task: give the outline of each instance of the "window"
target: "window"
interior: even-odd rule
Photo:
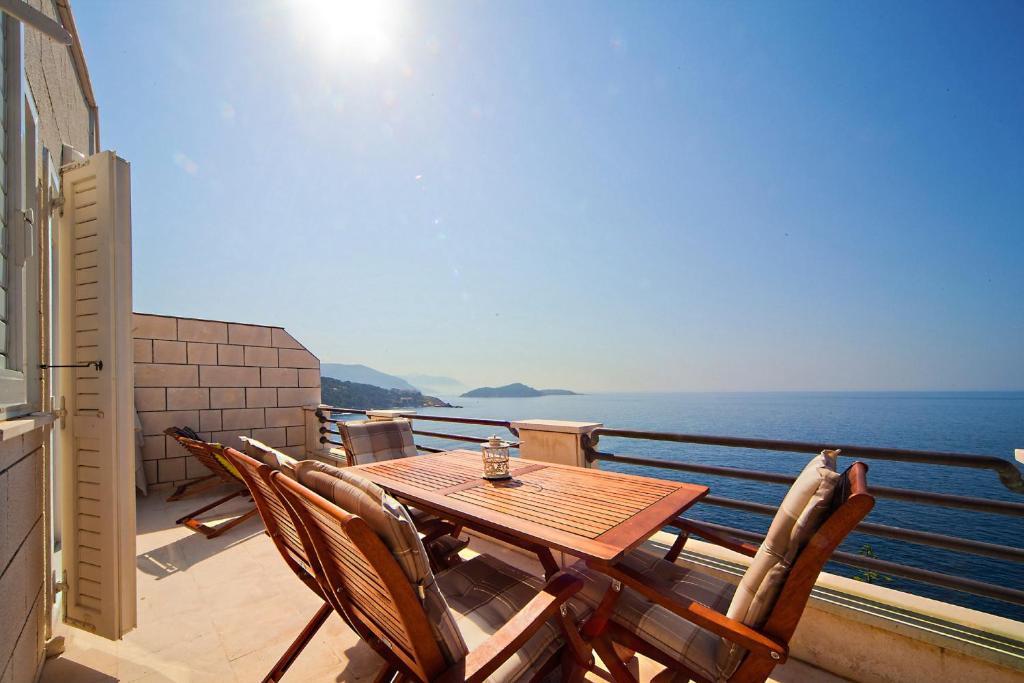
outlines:
[[[36,117],[24,78],[21,22],[5,14],[2,21],[0,48],[3,75],[0,79],[0,118],[3,124],[0,139],[0,419],[6,419],[38,410],[40,406],[39,359],[39,333],[40,297],[38,257],[32,220],[34,213],[38,211],[36,182],[39,153],[36,135]]]

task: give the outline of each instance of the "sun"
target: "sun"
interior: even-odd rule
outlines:
[[[295,0],[293,4],[302,37],[307,44],[330,57],[345,57],[361,59],[370,62],[379,62],[391,53],[398,11],[394,2],[387,0]]]

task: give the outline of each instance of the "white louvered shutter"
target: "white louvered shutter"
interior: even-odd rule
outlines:
[[[128,162],[107,151],[61,169],[63,203],[56,240],[59,266],[55,362],[65,364],[101,361],[102,367],[63,369],[56,384],[68,414],[63,425],[54,430],[61,449],[62,558],[67,578],[64,599],[65,622],[114,640],[135,627],[135,538],[133,356],[132,344],[130,179]]]

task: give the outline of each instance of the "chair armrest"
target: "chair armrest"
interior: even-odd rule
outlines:
[[[777,642],[737,620],[728,617],[698,602],[684,598],[673,592],[671,583],[649,575],[642,575],[627,567],[601,565],[594,568],[621,582],[653,602],[669,610],[678,616],[743,647],[755,655],[770,658],[780,663],[784,662],[788,655],[788,645]]]
[[[451,523],[438,519],[433,519],[421,525],[416,529],[423,535],[422,542],[427,543],[449,534],[457,528]]]
[[[569,598],[584,587],[582,579],[561,571],[551,578],[540,592],[529,603],[483,643],[468,654],[463,660],[446,671],[439,680],[445,683],[456,681],[476,682],[483,681],[491,674],[540,629],[560,608]]]
[[[700,522],[679,517],[671,521],[668,525],[704,539],[714,544],[744,555],[752,557],[756,554],[758,547],[712,528]]]

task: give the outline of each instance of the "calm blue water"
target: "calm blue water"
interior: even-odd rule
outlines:
[[[1024,392],[971,393],[751,393],[605,394],[508,399],[446,398],[463,409],[421,409],[419,413],[516,420],[538,418],[595,421],[610,427],[702,434],[759,437],[986,454],[1013,460],[1014,448],[1024,448]],[[942,533],[1019,547],[1024,537],[1024,519],[878,499],[870,521]],[[868,543],[878,558],[1024,589],[1024,565],[990,559],[854,533],[842,548],[855,553]],[[1005,490],[994,472],[870,460],[870,483],[1022,502],[1024,495]],[[599,445],[601,451],[795,474],[809,460],[807,455],[606,438]],[[711,476],[601,463],[603,468],[695,482],[710,486],[714,495],[777,505],[786,489],[782,486]],[[1024,621],[1023,607],[892,577],[884,585]],[[766,531],[769,519],[755,514],[699,505],[689,513],[696,518],[760,532]],[[436,423],[426,429],[479,436],[489,435],[490,428]],[[438,447],[468,447],[464,444],[417,438],[418,443]],[[857,570],[832,564],[828,570],[851,577]]]

